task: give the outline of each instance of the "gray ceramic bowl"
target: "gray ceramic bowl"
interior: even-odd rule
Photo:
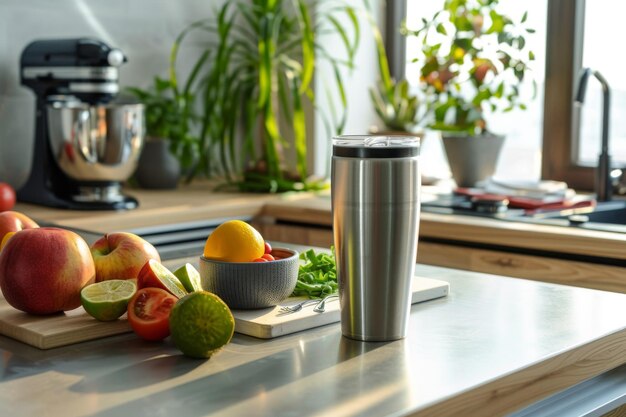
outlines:
[[[284,259],[267,262],[225,262],[209,259],[201,256],[199,264],[202,288],[219,296],[231,309],[254,309],[275,306],[286,298],[293,292],[297,280],[299,264],[299,255],[297,251],[283,248],[274,248],[271,254]]]

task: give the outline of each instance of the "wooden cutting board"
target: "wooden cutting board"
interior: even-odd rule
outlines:
[[[74,310],[49,316],[35,316],[17,310],[12,307],[0,295],[0,334],[4,335],[41,349],[47,349],[129,332],[132,331],[125,317],[112,322],[100,322],[88,315],[82,307]]]
[[[336,322],[340,321],[339,301],[335,298],[328,301],[324,313],[317,313],[313,311],[314,304],[308,305],[298,312],[285,314],[280,312],[280,306],[296,304],[303,299],[290,298],[277,307],[257,310],[232,310],[235,318],[235,332],[265,339],[272,338]],[[413,280],[412,287],[412,303],[416,303],[446,296],[449,292],[449,284],[443,281],[415,276]]]
[[[82,307],[71,311],[50,316],[36,316],[24,313],[13,308],[0,295],[0,334],[4,335],[41,349],[48,349],[130,332],[132,331],[125,317],[112,322],[99,322],[87,314]],[[257,310],[232,310],[236,323],[236,332],[260,338],[272,338],[339,321],[339,302],[335,299],[328,302],[324,313],[314,313],[312,304],[299,312],[280,315],[279,307]],[[433,279],[414,277],[412,303],[445,296],[449,291],[448,283]],[[296,304],[302,299],[291,298],[284,301],[280,306]]]

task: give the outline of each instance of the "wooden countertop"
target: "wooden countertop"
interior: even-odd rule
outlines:
[[[417,265],[416,274],[448,281],[452,287],[449,296],[412,306],[407,339],[383,343],[361,343],[342,337],[339,322],[267,341],[236,334],[232,342],[210,360],[189,359],[181,355],[169,339],[162,343],[143,342],[131,334],[43,351],[0,336],[0,400],[3,415],[19,417],[143,416],[166,415],[197,416],[419,416],[501,416],[626,363],[626,320],[623,311],[626,295],[422,265]],[[623,393],[625,369],[621,369],[617,377]],[[578,391],[577,403],[594,398]]]
[[[288,201],[311,197],[306,194],[268,194],[224,192],[213,191],[215,183],[199,181],[173,190],[160,190],[128,189],[124,191],[140,200],[140,205],[137,209],[126,211],[82,211],[58,209],[22,203],[18,203],[14,209],[42,222],[54,223],[61,226],[101,233],[123,230],[130,230],[145,227],[205,220],[214,218],[244,217],[256,215],[267,202]]]
[[[145,227],[233,217],[265,217],[299,224],[332,227],[330,200],[329,195],[315,195],[308,193],[296,193],[276,195],[264,194],[214,192],[214,184],[207,182],[196,182],[176,189],[154,191],[138,189],[126,190],[140,201],[140,208],[128,211],[72,211],[18,203],[14,209],[22,212],[39,221],[55,223],[61,226],[102,233],[120,230],[130,230]],[[536,251],[555,252],[567,254],[610,259],[614,265],[626,266],[626,234],[498,220],[468,216],[421,212],[420,237],[442,241],[451,240],[498,247],[510,247]]]
[[[430,213],[422,211],[420,218],[420,238],[426,238],[464,242],[501,247],[512,247],[535,251],[556,252],[574,255],[599,257],[625,262],[622,266],[626,266],[626,234],[563,227],[516,222],[470,216]],[[330,202],[329,197],[310,197],[292,201],[267,202],[261,212],[261,216],[297,223],[331,227],[332,221]]]

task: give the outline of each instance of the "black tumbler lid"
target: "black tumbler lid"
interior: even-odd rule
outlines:
[[[345,135],[333,137],[333,156],[353,158],[402,158],[419,156],[420,142],[419,138],[415,136],[378,136],[356,135]]]

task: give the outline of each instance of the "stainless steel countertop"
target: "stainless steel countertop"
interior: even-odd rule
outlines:
[[[412,306],[409,336],[404,340],[387,343],[362,343],[343,338],[338,323],[267,341],[236,334],[229,346],[209,360],[193,360],[182,356],[169,339],[162,343],[144,343],[131,334],[45,351],[0,336],[0,414],[8,416],[117,416],[391,416],[411,414],[437,403],[447,403],[486,384],[492,384],[611,334],[623,333],[626,328],[626,295],[428,266],[418,265],[417,274],[448,281],[452,292],[446,297]],[[626,362],[626,351],[620,348],[618,353],[621,364]],[[507,396],[506,390],[498,390],[493,396]],[[528,386],[509,388],[512,393]],[[549,374],[558,374],[555,367]]]

